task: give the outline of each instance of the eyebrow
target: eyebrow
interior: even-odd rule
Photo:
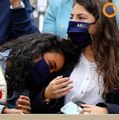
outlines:
[[[81,14],[77,14],[77,16],[84,15],[88,16],[84,13],[79,13]],[[73,13],[69,14],[72,16],[73,16]]]

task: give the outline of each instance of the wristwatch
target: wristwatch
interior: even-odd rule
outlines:
[[[10,9],[14,9],[25,8],[25,6],[23,2],[24,1],[21,1],[18,7],[13,8],[12,4],[11,6],[10,4]]]

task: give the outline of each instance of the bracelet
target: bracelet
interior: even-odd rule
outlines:
[[[45,99],[44,102],[47,106],[48,105],[50,104],[50,100],[49,99]]]

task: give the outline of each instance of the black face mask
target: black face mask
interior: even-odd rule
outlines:
[[[51,75],[50,70],[48,65],[44,59],[42,59],[40,60],[34,64],[31,74],[32,74],[33,82],[37,85],[41,84],[39,85],[41,85],[45,83],[46,81],[47,83],[47,79],[49,79]]]
[[[78,48],[82,49],[82,48],[86,47],[92,43],[92,40],[89,32],[88,31],[90,25],[95,23],[96,22],[92,23],[79,22],[75,21],[69,21],[68,31],[67,29],[68,36],[71,40],[74,45]]]

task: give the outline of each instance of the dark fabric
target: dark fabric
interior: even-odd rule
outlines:
[[[107,103],[98,103],[97,106],[104,107],[106,107],[108,109],[108,113],[111,114],[119,114],[119,105],[115,104]]]
[[[31,76],[34,80],[35,84],[39,84],[40,81],[40,84],[43,84],[45,81],[46,80],[51,76],[50,70],[48,65],[44,59],[42,59],[40,60],[33,65],[33,68],[31,72]]]
[[[106,107],[108,109],[108,113],[111,114],[119,114],[119,92],[115,93],[116,92],[112,92],[106,95],[106,103],[98,103],[97,106]]]
[[[60,112],[60,108],[63,107],[64,103],[64,97],[61,98],[56,100],[52,100],[49,105],[45,104],[43,99],[44,97],[43,98],[44,94],[44,91],[46,87],[50,82],[52,80],[58,76],[58,75],[62,75],[64,77],[68,77],[70,75],[73,68],[72,66],[72,69],[64,70],[63,70],[58,73],[52,75],[50,79],[47,79],[47,83],[45,79],[45,82],[44,82],[39,79],[39,84],[36,84],[33,82],[34,81],[29,79],[29,84],[26,85],[29,85],[30,93],[31,93],[30,97],[31,101],[31,109],[32,107],[31,112],[34,113],[56,113]]]
[[[2,44],[8,40],[11,39],[18,37],[22,35],[27,34],[38,32],[39,32],[39,31],[34,22],[32,12],[32,8],[29,2],[29,0],[23,0],[24,4],[25,4],[25,8],[19,9],[15,9],[11,10],[10,7],[10,5],[9,0],[0,0],[0,44]]]
[[[88,31],[90,25],[95,23],[89,23],[81,22],[73,21],[69,21],[68,30],[67,29],[68,36],[71,40],[73,44],[77,47],[81,49],[91,44],[92,42],[92,40],[89,32]]]

